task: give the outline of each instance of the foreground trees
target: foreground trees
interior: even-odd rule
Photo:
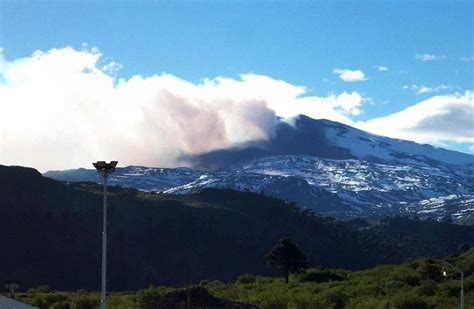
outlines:
[[[307,267],[307,258],[300,250],[295,243],[291,239],[287,238],[282,238],[265,256],[265,261],[267,265],[278,273],[283,275],[287,284],[289,280],[289,276],[290,272],[299,272]]]

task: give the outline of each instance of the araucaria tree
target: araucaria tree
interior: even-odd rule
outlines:
[[[265,256],[265,261],[268,267],[275,271],[284,276],[286,284],[287,282],[288,284],[289,274],[292,273],[298,272],[307,267],[307,257],[304,255],[293,241],[292,239],[286,238],[282,238]]]

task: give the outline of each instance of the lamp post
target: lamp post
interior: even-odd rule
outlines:
[[[464,298],[464,273],[462,270],[455,266],[451,264],[446,261],[443,261],[443,265],[442,274],[444,277],[447,277],[447,274],[446,267],[449,267],[455,270],[460,273],[461,279],[461,309],[465,309]]]
[[[103,178],[103,220],[102,243],[102,270],[101,293],[101,309],[106,309],[106,269],[107,247],[107,180],[109,175],[114,172],[118,162],[116,161],[111,161],[109,164],[104,161],[99,161],[92,164]]]

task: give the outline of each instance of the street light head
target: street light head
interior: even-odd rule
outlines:
[[[443,277],[447,277],[447,272],[445,268],[443,266],[442,273]]]
[[[112,161],[109,163],[104,162],[106,161],[99,161],[92,163],[98,172],[105,174],[109,174],[115,171],[115,167],[117,166],[118,162],[119,161]]]
[[[93,166],[97,169],[100,169],[105,168],[107,164],[106,163],[105,161],[98,161],[94,163],[93,162]]]

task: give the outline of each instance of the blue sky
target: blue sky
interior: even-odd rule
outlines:
[[[100,50],[102,63],[116,61],[122,65],[115,77],[127,79],[134,75],[147,77],[164,72],[195,84],[206,78],[221,76],[238,79],[240,74],[253,73],[307,88],[305,95],[322,97],[334,94],[358,92],[364,99],[359,113],[349,116],[354,121],[365,121],[395,113],[437,95],[451,95],[473,89],[474,51],[474,6],[472,1],[189,1],[185,2],[117,1],[1,1],[0,6],[0,45],[3,49],[4,60],[10,62],[31,56],[35,50],[47,51],[53,48],[71,47],[77,50],[83,49],[83,42]],[[453,142],[448,139],[439,143],[443,146],[466,152],[473,152],[469,138]],[[360,70],[364,77],[358,81],[345,81],[336,73],[336,69],[355,71]],[[388,69],[381,71],[382,66]]]

